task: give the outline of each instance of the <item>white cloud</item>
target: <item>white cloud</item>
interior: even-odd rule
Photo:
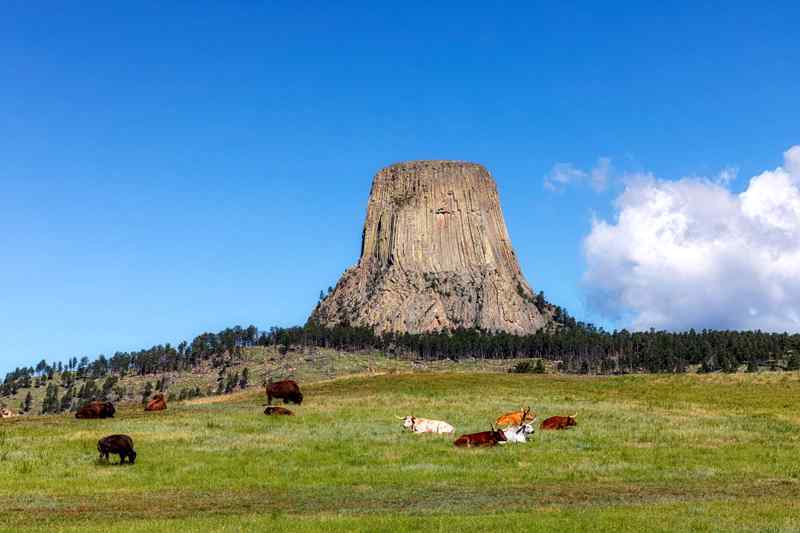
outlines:
[[[739,169],[735,167],[726,167],[719,172],[715,180],[718,183],[722,185],[728,185],[735,180],[738,175]]]
[[[611,159],[607,157],[600,157],[592,169],[585,171],[577,168],[571,163],[558,163],[554,165],[550,172],[544,179],[544,185],[548,190],[555,191],[560,191],[572,184],[579,184],[587,182],[591,185],[593,189],[599,192],[603,191],[606,187],[612,173]]]
[[[610,177],[611,171],[611,159],[607,157],[601,157],[595,166],[591,171],[591,185],[597,192],[604,190]]]
[[[593,220],[591,233],[583,240],[587,265],[584,281],[590,306],[605,316],[637,329],[656,328],[678,329],[711,327],[716,328],[800,331],[800,145],[785,152],[783,166],[752,177],[744,193],[735,194],[726,188],[731,170],[727,169],[714,179],[688,178],[677,181],[658,180],[651,175],[628,176],[624,192],[616,200],[617,218],[614,222]]]
[[[545,177],[544,186],[550,190],[555,191],[561,190],[567,185],[582,180],[586,177],[586,173],[576,168],[570,163],[557,163],[553,168],[549,174]]]

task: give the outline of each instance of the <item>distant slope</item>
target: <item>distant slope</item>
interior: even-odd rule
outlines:
[[[513,367],[517,360],[511,359],[500,360],[468,359],[457,362],[448,359],[435,361],[421,362],[406,358],[390,357],[375,351],[346,352],[314,347],[291,347],[285,351],[274,346],[266,347],[243,347],[241,359],[224,368],[224,374],[241,376],[245,368],[249,370],[249,379],[245,390],[262,389],[267,380],[294,379],[303,384],[312,383],[345,376],[414,371],[418,372],[435,371],[497,371],[504,372]],[[169,402],[175,402],[183,391],[199,389],[203,398],[218,395],[217,389],[220,369],[207,364],[201,364],[195,369],[188,371],[119,376],[115,388],[124,390],[124,394],[111,393],[107,399],[122,404],[137,404],[142,402],[142,394],[148,382],[155,388],[157,382],[166,379]],[[41,386],[20,388],[14,395],[0,397],[0,405],[17,412],[29,391],[32,396],[32,407],[28,415],[40,415],[48,383],[57,385],[59,400],[65,392],[60,374],[55,373],[52,380],[45,381]],[[74,386],[77,391],[85,385],[89,379],[78,379]],[[106,378],[94,379],[97,389],[101,389]],[[243,389],[238,385],[230,392],[238,392]]]

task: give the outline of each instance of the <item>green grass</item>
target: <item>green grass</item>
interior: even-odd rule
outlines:
[[[262,414],[263,393],[254,391],[172,405],[163,413],[145,413],[133,406],[121,408],[112,420],[79,420],[69,417],[29,417],[0,421],[0,528],[85,531],[204,530],[337,530],[344,531],[449,530],[474,531],[499,530],[742,530],[795,531],[800,529],[800,377],[798,373],[601,377],[446,372],[417,374],[399,373],[322,382],[305,386],[306,401],[292,418],[269,418]],[[394,415],[414,414],[444,419],[455,425],[457,433],[485,430],[497,415],[523,404],[533,406],[540,416],[579,413],[576,430],[535,434],[531,443],[478,450],[455,449],[449,437],[403,433]],[[108,465],[97,460],[96,441],[105,434],[130,433],[140,456],[134,466]]]

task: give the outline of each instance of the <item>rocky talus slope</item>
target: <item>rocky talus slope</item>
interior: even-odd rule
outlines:
[[[388,166],[375,176],[369,198],[359,263],[344,273],[332,293],[322,300],[309,319],[327,327],[342,323],[372,327],[377,331],[420,332],[473,327],[521,334],[534,332],[552,323],[552,306],[536,305],[533,292],[522,274],[505,225],[495,181],[482,165],[457,161],[415,161]]]

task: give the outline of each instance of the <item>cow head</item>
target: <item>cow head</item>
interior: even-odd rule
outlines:
[[[536,413],[531,411],[530,406],[524,408],[520,408],[520,414],[521,412],[520,420],[520,424],[524,424],[525,422],[529,422],[533,421],[536,417]]]
[[[535,430],[532,424],[533,423],[528,423],[521,426],[521,430],[526,436],[529,435],[533,434]]]
[[[490,432],[493,438],[497,442],[506,442],[507,440],[504,432],[498,428],[496,428],[492,425],[490,425]]]
[[[576,417],[577,417],[577,413],[574,415],[566,417],[566,427],[570,427],[577,426]]]
[[[109,417],[113,417],[115,413],[115,409],[114,405],[110,402],[105,402],[102,407],[102,409],[105,415]]]
[[[412,429],[414,426],[416,422],[416,417],[415,417],[411,415],[407,415],[409,416],[401,417],[395,417],[401,420],[403,420],[403,427],[407,429]]]

